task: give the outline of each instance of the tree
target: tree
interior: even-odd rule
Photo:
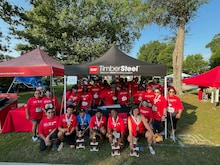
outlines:
[[[196,54],[192,55],[188,55],[184,61],[183,64],[183,68],[184,72],[185,72],[192,75],[195,74],[202,73],[208,70],[209,68],[208,62],[204,60],[202,55],[200,54]]]
[[[98,0],[62,0],[64,1],[56,0],[30,0],[30,4],[34,7],[31,10],[25,11],[19,15],[20,22],[24,29],[22,29],[16,24],[11,24],[12,33],[20,39],[25,39],[28,44],[19,44],[16,50],[25,51],[38,47],[42,47],[49,54],[63,61],[63,63],[80,63],[90,61],[104,52],[114,43],[121,49],[128,52],[132,46],[132,42],[140,36],[139,28],[135,25],[136,16],[132,14],[131,10],[126,3],[126,1],[118,1],[106,0],[102,1]]]
[[[0,19],[4,20],[3,21],[8,23],[9,24],[16,24],[20,21],[16,19],[13,20],[12,18],[16,18],[14,17],[19,16],[22,9],[21,9],[16,6],[12,6],[7,0],[0,0]],[[4,52],[9,51],[10,51],[10,47],[9,46],[11,37],[10,34],[3,34],[3,32],[0,32],[0,51]],[[9,44],[6,44],[7,43]]]
[[[152,41],[147,44],[142,45],[138,53],[138,59],[144,61],[151,63],[160,64],[166,64],[168,68],[168,72],[171,73],[172,67],[172,53],[174,49],[174,45],[172,44],[162,43],[158,41]]]
[[[206,48],[210,48],[212,53],[210,60],[209,60],[211,68],[213,68],[220,65],[220,33],[218,34],[216,34],[212,40],[211,42],[206,45]]]
[[[188,23],[195,18],[196,14],[196,12],[200,6],[206,3],[208,3],[208,0],[165,0],[167,1],[161,0],[146,0],[148,1],[143,1],[141,6],[139,6],[139,12],[140,12],[142,16],[140,18],[140,24],[145,25],[152,24],[156,24],[160,26],[167,27],[168,27],[172,30],[174,29],[177,34],[176,35],[175,48],[173,52],[173,68],[174,80],[173,82],[178,94],[182,94],[182,85],[181,78],[183,59],[184,42],[185,32],[185,28]]]

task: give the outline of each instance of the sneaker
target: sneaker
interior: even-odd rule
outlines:
[[[158,134],[164,136],[165,135],[165,131],[163,131]]]
[[[170,139],[175,140],[175,136],[174,133],[170,133]]]
[[[57,151],[61,151],[64,145],[64,144],[65,143],[61,142],[57,150]]]
[[[55,143],[53,143],[52,146],[51,150],[53,151],[57,150],[57,147]]]
[[[33,142],[35,142],[39,139],[36,135],[32,137]]]
[[[152,155],[155,155],[155,152],[152,146],[147,147],[149,148],[149,150]]]

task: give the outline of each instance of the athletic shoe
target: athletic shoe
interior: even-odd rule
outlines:
[[[57,150],[57,147],[55,143],[53,143],[52,146],[51,150],[53,151]]]
[[[155,155],[155,152],[152,146],[147,147],[149,148],[149,150],[152,155]]]
[[[158,134],[164,136],[165,135],[165,131],[163,131]]]
[[[61,151],[64,145],[64,144],[65,143],[61,142],[57,150],[57,151]]]
[[[32,137],[33,142],[35,142],[39,139],[36,135]]]
[[[174,133],[170,133],[170,139],[175,140],[175,136]]]

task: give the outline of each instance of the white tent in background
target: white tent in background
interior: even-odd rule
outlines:
[[[191,77],[193,75],[185,74],[187,73],[182,73],[182,79],[185,78]],[[169,75],[165,76],[168,78],[173,78],[173,74],[171,74]]]

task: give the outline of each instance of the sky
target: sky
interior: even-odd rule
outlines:
[[[189,27],[189,31],[186,35],[185,37],[184,52],[184,58],[188,55],[197,54],[202,54],[205,60],[209,60],[211,53],[210,49],[205,47],[213,38],[216,34],[220,33],[220,18],[219,20],[220,12],[220,0],[210,0],[210,3],[204,5],[200,8],[199,8],[197,12],[197,16],[191,21],[188,27]],[[164,42],[164,37],[167,36],[173,36],[168,28],[164,28],[153,25],[154,26],[147,27],[141,32],[141,36],[139,39],[134,41],[133,46],[131,52],[127,54],[135,58],[137,58],[137,53],[138,53],[141,46],[150,42],[150,41],[154,41],[157,40],[161,42]],[[25,0],[10,0],[8,1],[12,3],[27,9],[30,7],[26,4]],[[7,31],[7,26],[0,19],[1,28],[0,26],[0,31]],[[19,56],[19,53],[15,51],[11,51],[13,52],[8,55],[15,57]],[[13,40],[12,43],[11,47],[13,48],[15,44],[20,42]]]

